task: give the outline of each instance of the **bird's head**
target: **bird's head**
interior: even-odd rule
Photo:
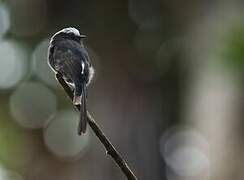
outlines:
[[[80,33],[76,28],[70,27],[69,28],[65,28],[59,31],[52,36],[51,41],[51,42],[61,39],[68,39],[73,40],[75,41],[80,42],[87,37],[85,36],[87,35],[84,35],[80,34]]]

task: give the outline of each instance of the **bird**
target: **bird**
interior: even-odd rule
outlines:
[[[79,30],[73,27],[69,27],[61,30],[55,33],[51,38],[48,49],[48,64],[55,73],[59,73],[72,90],[74,95],[73,98],[73,105],[80,105],[81,108],[80,113],[80,117],[78,129],[78,136],[86,132],[87,122],[87,87],[90,83],[94,75],[94,69],[91,63],[89,55],[87,49],[84,44],[84,40],[86,37],[86,35],[80,34]]]

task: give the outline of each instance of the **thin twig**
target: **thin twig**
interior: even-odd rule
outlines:
[[[106,150],[106,153],[110,155],[114,161],[115,161],[127,178],[129,180],[137,180],[137,178],[133,173],[125,161],[117,151],[105,135],[99,126],[92,117],[90,113],[88,111],[88,118],[87,116],[88,123],[95,134],[99,139],[100,141],[104,146]],[[58,73],[57,72],[56,77],[58,81],[61,85],[71,100],[73,99],[73,94],[71,90],[62,77],[62,75]],[[75,105],[75,106],[79,111],[80,109],[80,105]]]

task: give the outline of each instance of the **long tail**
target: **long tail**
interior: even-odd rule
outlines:
[[[80,114],[80,120],[78,128],[78,134],[81,135],[81,134],[86,132],[87,122],[87,103],[86,99],[87,97],[86,86],[84,83],[82,86],[82,93]]]

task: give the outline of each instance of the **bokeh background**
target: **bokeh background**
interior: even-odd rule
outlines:
[[[244,2],[240,0],[188,0],[184,1],[174,0],[115,0],[100,1],[96,0],[0,0],[0,180],[95,180],[121,180],[125,178],[113,161],[106,155],[103,147],[89,128],[85,136],[76,135],[79,116],[55,79],[54,74],[47,66],[47,49],[50,38],[55,32],[65,27],[74,26],[89,37],[84,41],[96,70],[95,77],[89,88],[89,110],[140,180],[215,180],[244,179],[244,110]]]

